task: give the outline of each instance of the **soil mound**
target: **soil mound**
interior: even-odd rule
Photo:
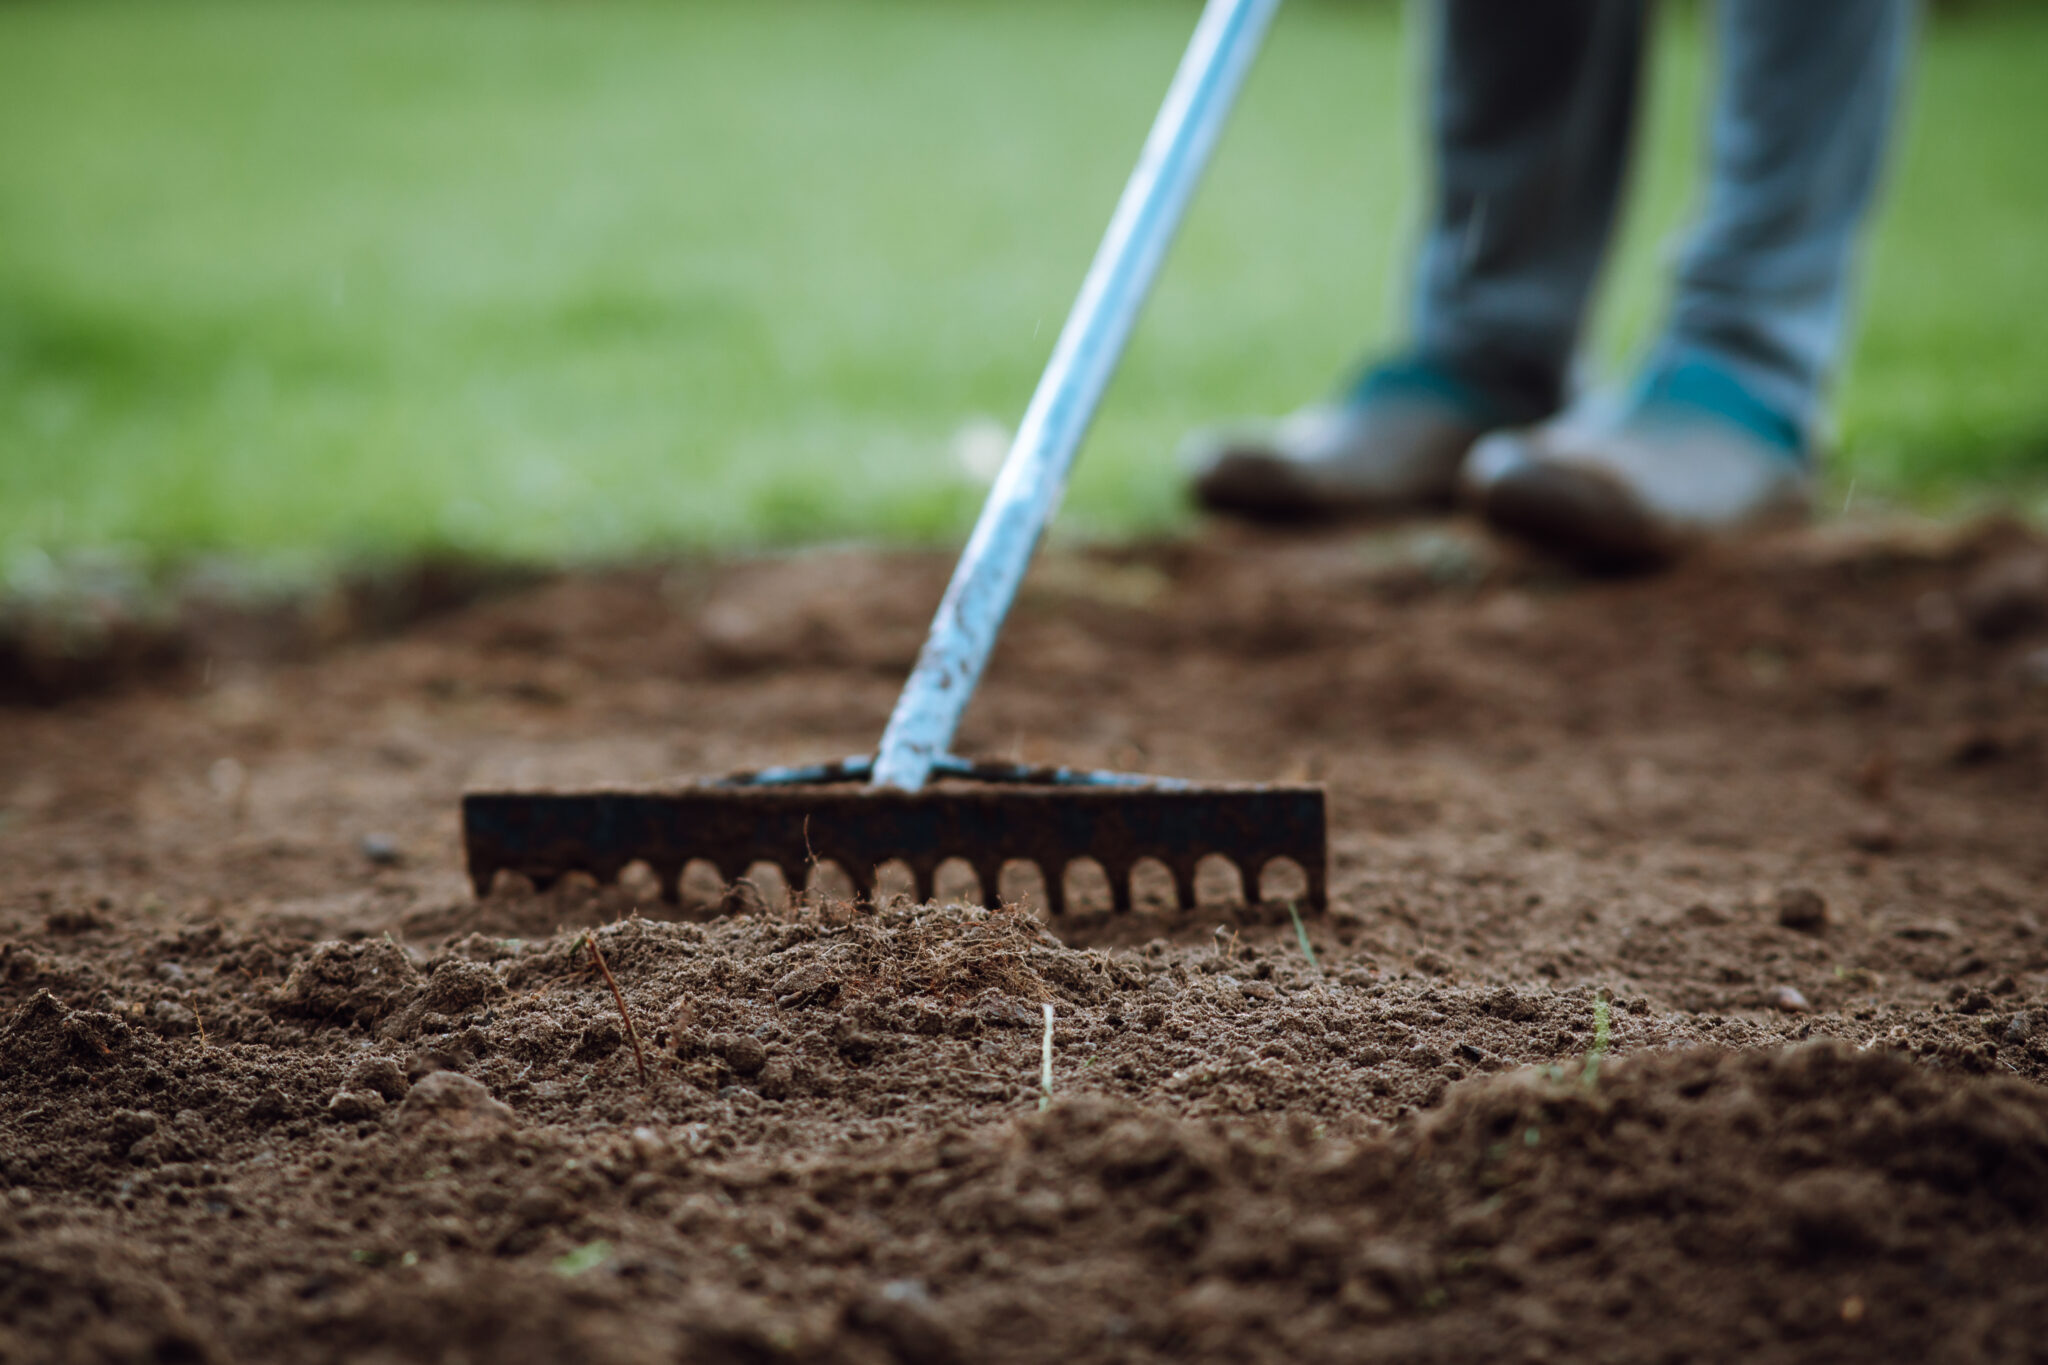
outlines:
[[[197,1358],[452,1358],[646,1360],[675,1358],[840,1360],[1637,1358],[1646,1332],[1675,1358],[1823,1359],[1870,1351],[2018,1359],[2048,1295],[2048,1266],[2028,1250],[2048,1196],[2048,1092],[2019,1080],[1932,1071],[1898,1052],[1831,1039],[1747,1052],[1691,1044],[1693,1024],[1544,988],[1459,986],[1413,971],[1322,974],[1284,942],[1110,952],[1062,947],[1028,913],[903,905],[877,914],[835,907],[701,925],[629,920],[597,931],[655,1060],[652,1086],[639,1087],[621,1022],[578,931],[527,943],[472,935],[431,956],[379,940],[286,947],[278,989],[218,969],[270,944],[217,933],[181,955],[199,1013],[269,1012],[265,1043],[214,1044],[145,1032],[36,988],[0,1032],[17,1111],[0,1120],[0,1165],[16,1188],[5,1239],[29,1286],[0,1319],[18,1332],[107,1301],[119,1329],[84,1358],[123,1359],[183,1342]],[[147,987],[160,942],[90,983],[116,1012]],[[232,1238],[224,1260],[113,1255],[141,1230],[145,1246]],[[1055,1006],[1056,1102],[1033,1113],[1044,1002]]]

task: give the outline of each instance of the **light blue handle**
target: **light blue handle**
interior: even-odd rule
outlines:
[[[1068,472],[1222,126],[1280,0],[1209,0],[931,626],[928,637],[885,730],[873,769],[873,783],[913,791],[923,786],[950,744],[1039,540],[1062,495]]]

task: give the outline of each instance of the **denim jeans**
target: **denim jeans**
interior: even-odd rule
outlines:
[[[1432,7],[1435,69],[1430,124],[1437,178],[1414,290],[1413,339],[1417,352],[1480,385],[1512,420],[1541,416],[1562,404],[1572,359],[1615,220],[1634,137],[1649,16],[1646,0],[1443,0]],[[1759,400],[1802,428],[1812,424],[1843,344],[1857,245],[1874,196],[1915,29],[1913,0],[1717,0],[1718,63],[1699,212],[1676,268],[1670,309],[1646,367],[1703,359],[1725,369]]]

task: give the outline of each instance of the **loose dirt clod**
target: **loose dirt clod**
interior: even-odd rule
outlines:
[[[1898,851],[1902,838],[1897,821],[1889,815],[1881,813],[1859,819],[1848,834],[1848,841],[1853,848],[1872,854],[1889,854]]]
[[[1782,1012],[1801,1014],[1811,1013],[1812,1005],[1802,991],[1788,985],[1780,985],[1771,992],[1771,1000],[1774,1007]]]
[[[397,1111],[397,1118],[402,1126],[417,1127],[424,1124],[441,1123],[459,1131],[478,1132],[510,1125],[517,1120],[511,1107],[495,1099],[480,1082],[456,1072],[437,1071],[424,1076],[410,1087]]]
[[[373,1054],[365,1057],[350,1070],[347,1080],[348,1088],[355,1091],[371,1092],[388,1101],[397,1101],[405,1097],[409,1084],[405,1072],[396,1059],[386,1056]]]
[[[1808,887],[1787,887],[1779,892],[1776,902],[1776,915],[1778,923],[1784,927],[1804,933],[1820,933],[1827,928],[1829,921],[1828,905],[1819,893]]]
[[[326,1112],[328,1117],[341,1122],[355,1122],[372,1120],[381,1116],[385,1109],[385,1099],[374,1091],[359,1091],[345,1090],[336,1093],[327,1104]]]

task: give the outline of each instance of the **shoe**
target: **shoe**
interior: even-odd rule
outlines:
[[[1420,360],[1404,360],[1375,367],[1339,402],[1305,408],[1264,428],[1201,432],[1192,437],[1182,456],[1196,503],[1208,510],[1266,523],[1303,523],[1448,506],[1456,495],[1458,469],[1477,438],[1501,423],[1487,398],[1442,368]]]
[[[1476,444],[1462,472],[1463,492],[1491,524],[1592,568],[1630,569],[1663,566],[1704,540],[1802,520],[1810,510],[1811,481],[1806,443],[1797,424],[1755,400],[1730,373],[1709,361],[1689,360],[1653,372],[1618,413],[1603,417],[1572,413],[1523,431],[1494,433]]]

